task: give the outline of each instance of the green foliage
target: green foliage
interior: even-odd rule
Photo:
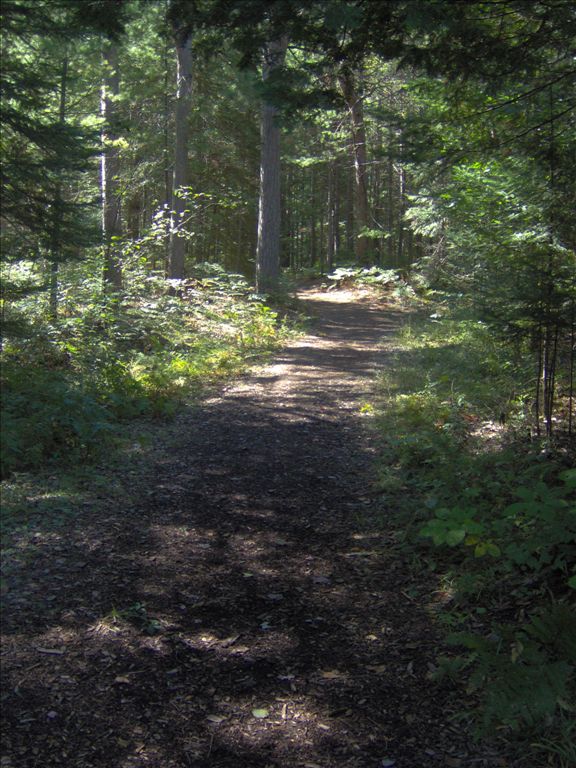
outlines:
[[[389,300],[413,300],[418,292],[414,288],[418,286],[417,280],[413,285],[404,279],[399,270],[391,269],[384,269],[376,266],[370,267],[343,267],[337,268],[326,277],[336,287],[348,286],[363,286],[377,288],[387,292]]]
[[[576,622],[573,610],[565,604],[576,581],[576,471],[565,467],[571,462],[569,450],[526,440],[527,395],[518,384],[523,364],[486,324],[475,319],[470,309],[463,311],[447,294],[424,317],[410,319],[397,338],[397,348],[380,377],[380,399],[376,416],[381,442],[380,490],[387,515],[397,519],[399,545],[451,587],[453,609],[433,612],[444,629],[468,628],[472,630],[454,637],[454,643],[468,648],[466,655],[441,657],[431,679],[468,685],[467,693],[479,702],[476,714],[480,734],[511,733],[538,738],[545,749],[550,740],[564,744],[560,730],[565,716],[573,716]],[[502,624],[502,610],[508,623]]]
[[[40,468],[47,463],[55,461],[81,461],[103,449],[109,441],[112,426],[110,415],[89,392],[83,391],[73,379],[60,371],[52,371],[38,366],[22,368],[12,363],[3,366],[2,377],[3,400],[2,405],[2,427],[0,441],[1,470],[3,476],[13,472]]]
[[[541,481],[532,486],[516,488],[512,494],[522,501],[495,508],[493,500],[486,506],[442,508],[435,510],[435,517],[420,530],[422,536],[432,538],[435,546],[448,545],[454,547],[461,544],[470,548],[476,558],[488,555],[499,559],[498,568],[510,572],[517,566],[537,572],[543,569],[565,573],[576,560],[576,470],[570,470],[560,474],[561,485],[552,487]]]
[[[463,634],[452,635],[449,639],[452,644],[466,647],[470,653],[466,661],[473,669],[469,682],[470,690],[481,690],[483,699],[480,724],[482,732],[489,732],[492,728],[503,724],[515,730],[523,728],[533,729],[543,725],[549,725],[561,710],[573,712],[574,679],[576,670],[576,614],[572,608],[559,604],[536,616],[520,630],[510,626],[496,627],[489,638]]]
[[[34,325],[25,336],[13,336],[4,348],[3,390],[2,473],[38,469],[48,462],[80,461],[111,445],[118,422],[141,417],[170,417],[184,399],[198,394],[206,386],[241,373],[256,358],[279,346],[289,333],[287,326],[278,313],[254,296],[245,280],[211,264],[195,269],[195,276],[178,288],[180,295],[167,294],[161,280],[141,278],[140,282],[134,278],[134,291],[122,301],[99,294],[88,284],[84,296],[76,294],[84,302],[69,308],[57,326]]]
[[[342,283],[374,285],[384,287],[394,287],[401,282],[401,278],[397,270],[389,269],[383,269],[375,266],[370,268],[352,267],[338,267],[332,273],[328,275],[328,279],[334,281],[337,285]]]
[[[551,738],[540,738],[538,742],[532,743],[531,747],[539,753],[543,753],[547,755],[548,765],[552,761],[556,763],[560,768],[572,768],[576,763],[576,718],[570,713],[564,713],[558,717],[558,726],[555,732],[551,736]]]
[[[133,626],[145,634],[150,635],[155,635],[162,631],[162,624],[156,619],[150,617],[145,604],[139,602],[122,609],[113,608],[106,618],[110,622],[117,624],[125,622]]]

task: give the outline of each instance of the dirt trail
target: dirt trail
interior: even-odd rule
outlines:
[[[65,533],[46,535],[25,581],[7,595],[4,628],[4,687],[5,753],[1,768],[135,766],[221,768],[443,768],[447,766],[495,766],[500,764],[466,746],[457,726],[448,721],[453,711],[450,688],[432,687],[426,678],[439,642],[424,604],[410,594],[414,578],[387,542],[387,533],[371,533],[364,523],[369,506],[373,452],[360,409],[372,390],[374,372],[384,356],[381,344],[396,322],[394,315],[346,291],[324,294],[308,291],[301,297],[318,319],[309,335],[292,343],[270,365],[179,418],[180,439],[158,451],[145,487],[135,487],[133,505],[85,515]]]

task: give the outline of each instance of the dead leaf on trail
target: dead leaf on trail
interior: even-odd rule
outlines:
[[[252,710],[252,715],[256,718],[261,719],[266,718],[269,714],[269,710],[265,708],[257,708]]]
[[[326,671],[321,671],[321,678],[331,680],[343,679],[347,677],[348,673],[337,670],[328,670]]]
[[[219,724],[223,722],[227,719],[226,716],[215,714],[209,714],[206,718],[209,722],[215,724]]]
[[[128,677],[122,676],[119,676],[115,677],[114,682],[118,684],[130,684],[130,680]]]
[[[238,646],[235,646],[231,648],[231,653],[234,654],[242,654],[247,652],[250,650],[248,646],[242,645]]]
[[[385,665],[370,665],[365,668],[369,671],[378,674],[383,674],[387,670],[387,666]]]
[[[40,653],[50,655],[62,655],[66,652],[66,648],[50,648],[36,647],[36,650]]]
[[[226,638],[221,641],[221,647],[226,648],[227,648],[231,646],[240,638],[240,634],[236,634],[236,635]]]
[[[374,556],[378,554],[376,551],[372,550],[371,551],[367,550],[363,550],[361,551],[352,551],[344,554],[344,556],[349,558],[352,557],[367,557]]]

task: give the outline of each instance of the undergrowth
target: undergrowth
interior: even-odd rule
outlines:
[[[253,294],[248,284],[239,275],[230,275],[215,265],[200,265],[188,281],[167,287],[164,279],[149,277],[132,286],[120,300],[94,292],[89,285],[83,293],[76,290],[74,303],[64,300],[59,321],[48,323],[40,316],[22,333],[6,340],[2,354],[2,431],[0,451],[3,477],[68,462],[81,462],[110,450],[117,438],[119,426],[132,419],[170,417],[182,401],[199,393],[205,386],[242,373],[256,359],[278,347],[290,332],[288,323],[260,297]]]
[[[532,756],[530,765],[573,766],[576,687],[576,474],[573,451],[559,423],[555,440],[545,442],[535,437],[530,418],[530,394],[518,389],[517,381],[527,381],[521,357],[499,343],[489,327],[466,312],[455,311],[446,303],[429,309],[425,317],[411,315],[398,337],[395,353],[380,376],[376,417],[381,443],[379,489],[382,506],[396,523],[398,548],[421,570],[423,566],[441,587],[428,602],[431,613],[445,630],[448,651],[440,656],[431,678],[439,685],[463,685],[480,735],[495,734],[520,741]]]

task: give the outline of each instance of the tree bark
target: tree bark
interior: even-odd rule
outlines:
[[[50,241],[50,276],[49,309],[50,318],[55,321],[58,316],[59,265],[62,258],[62,234],[63,212],[63,194],[61,177],[59,178],[56,185],[54,201],[52,227]],[[66,122],[66,109],[69,61],[67,53],[62,60],[59,101],[59,123],[62,127]]]
[[[335,160],[331,160],[329,164],[328,173],[328,223],[326,268],[329,273],[333,270],[334,263],[337,252],[337,228],[338,224],[337,215],[337,169]]]
[[[281,214],[280,144],[280,128],[277,121],[278,109],[264,99],[261,108],[261,147],[260,186],[257,247],[256,254],[256,288],[259,293],[277,288],[280,270]],[[262,75],[264,81],[268,79],[274,71],[283,64],[287,46],[287,38],[283,37],[268,43],[265,50]]]
[[[370,260],[370,239],[361,233],[370,228],[370,220],[368,196],[367,169],[366,136],[362,103],[362,96],[356,86],[353,73],[349,68],[345,67],[339,78],[344,98],[349,114],[352,144],[352,154],[354,166],[354,211],[357,230],[356,234],[354,251],[357,262],[362,265],[367,265]]]
[[[122,236],[121,209],[121,197],[119,187],[120,159],[119,150],[115,143],[118,137],[115,126],[116,110],[115,100],[120,92],[118,61],[118,48],[115,42],[107,41],[102,49],[105,68],[101,99],[101,114],[104,120],[104,127],[102,136],[103,148],[101,160],[102,227],[104,247],[104,262],[103,277],[105,290],[119,291],[122,287],[122,271],[117,240]]]
[[[183,226],[187,203],[183,193],[188,181],[188,121],[192,100],[192,36],[189,28],[174,28],[174,35],[177,57],[177,87],[175,117],[175,152],[174,161],[169,268],[169,277],[173,279],[182,279],[185,275],[185,264],[186,242]]]

